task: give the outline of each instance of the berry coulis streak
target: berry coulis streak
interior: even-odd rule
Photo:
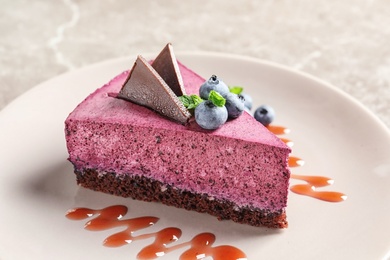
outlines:
[[[332,185],[334,181],[328,177],[318,176],[308,176],[293,174],[291,174],[291,178],[294,179],[301,180],[306,182],[306,184],[299,184],[290,186],[290,190],[294,193],[311,197],[321,200],[329,202],[341,202],[346,200],[347,196],[343,193],[331,191],[317,191],[317,188]],[[277,126],[269,125],[267,129],[276,135],[281,135],[289,133],[289,129],[285,127],[281,126]],[[304,162],[302,159],[294,156],[290,156],[288,162],[289,167],[296,167],[303,166]],[[279,138],[287,144],[292,141],[284,138]]]
[[[303,166],[304,162],[301,158],[296,157],[292,156],[290,156],[288,160],[288,166],[290,167],[294,167]]]
[[[303,177],[307,177],[311,179],[314,179],[315,182],[317,182],[316,178],[324,178],[320,176],[302,176],[292,175],[291,178],[308,181],[307,182],[307,184],[302,184],[292,185],[290,188],[291,191],[295,193],[308,196],[319,199],[324,201],[333,202],[341,202],[345,200],[346,200],[347,196],[344,194],[339,192],[329,191],[317,191],[316,188],[322,186],[317,186],[313,185],[310,181],[305,180]]]
[[[276,135],[280,135],[287,134],[290,132],[290,129],[286,128],[287,127],[272,125],[268,125],[267,128],[268,130]]]
[[[85,224],[85,229],[93,231],[100,231],[123,226],[125,229],[106,238],[103,244],[109,247],[117,247],[125,245],[138,240],[154,238],[154,241],[149,245],[141,249],[137,256],[138,259],[153,259],[178,249],[189,247],[186,251],[181,254],[180,260],[185,260],[202,259],[210,256],[215,260],[242,260],[246,259],[246,255],[239,249],[232,246],[226,245],[218,246],[214,247],[212,246],[216,239],[212,233],[202,233],[197,235],[190,241],[168,247],[168,245],[178,240],[182,234],[181,230],[175,227],[168,227],[157,232],[133,236],[132,233],[141,229],[149,227],[157,222],[159,218],[147,216],[129,219],[121,219],[128,211],[127,206],[115,205],[103,209],[75,208],[68,211],[66,217],[73,220],[81,220],[96,216]]]

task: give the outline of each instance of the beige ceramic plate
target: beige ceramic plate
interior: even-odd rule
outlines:
[[[333,178],[335,183],[326,189],[347,193],[348,199],[341,203],[330,203],[290,193],[287,211],[290,226],[285,231],[251,227],[230,222],[220,222],[210,216],[173,208],[154,203],[145,203],[89,191],[76,186],[72,167],[67,158],[64,136],[64,120],[70,111],[91,92],[117,74],[131,67],[136,56],[101,63],[57,77],[42,84],[21,96],[0,112],[0,231],[0,259],[133,259],[139,250],[152,241],[140,241],[118,248],[106,248],[101,245],[103,240],[116,230],[94,232],[83,230],[84,221],[71,221],[65,218],[65,213],[69,208],[82,206],[96,208],[122,203],[130,208],[127,217],[151,215],[158,216],[160,220],[156,225],[139,233],[156,231],[169,226],[181,228],[184,234],[177,243],[185,242],[201,232],[213,232],[217,238],[215,245],[227,244],[240,248],[252,259],[385,259],[390,249],[390,135],[388,130],[368,111],[348,96],[320,80],[275,64],[243,57],[211,53],[183,53],[177,55],[180,61],[206,78],[215,73],[231,85],[245,86],[247,92],[251,93],[257,105],[266,103],[273,106],[277,112],[276,124],[287,126],[293,131],[286,137],[294,141],[293,154],[306,160],[305,166],[291,171],[296,174],[321,175]],[[177,259],[184,250],[178,250],[160,258],[165,259]]]

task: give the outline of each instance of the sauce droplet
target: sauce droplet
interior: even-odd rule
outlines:
[[[292,156],[290,156],[288,160],[288,166],[291,167],[295,167],[302,166],[304,165],[304,161],[300,158]]]
[[[306,181],[306,184],[298,184],[290,186],[290,190],[295,193],[308,196],[325,201],[332,202],[341,202],[346,200],[347,196],[343,193],[332,191],[317,191],[317,188],[322,187],[328,186],[333,184],[333,180],[329,178],[321,176],[307,176],[292,174],[290,178]]]
[[[280,138],[280,140],[284,142],[287,146],[292,147],[294,145],[293,141],[290,140],[285,138]]]
[[[276,135],[280,135],[287,134],[290,132],[290,129],[287,128],[282,126],[268,125],[266,128],[271,132]]]
[[[156,223],[159,219],[155,217],[147,216],[129,219],[121,219],[128,211],[127,206],[115,205],[103,209],[75,208],[70,210],[66,213],[66,217],[73,220],[80,220],[92,217],[98,215],[86,223],[85,228],[88,230],[99,231],[124,226],[124,230],[111,235],[104,240],[103,245],[109,247],[117,247],[129,244],[134,241],[151,238],[155,240],[149,245],[141,249],[137,256],[138,259],[153,259],[178,249],[186,247],[191,247],[181,254],[180,260],[186,260],[201,259],[210,256],[215,260],[242,260],[246,259],[246,255],[239,249],[235,247],[227,245],[216,246],[212,246],[216,239],[214,234],[210,233],[202,233],[197,235],[190,241],[179,244],[169,247],[170,244],[178,240],[181,236],[182,232],[179,228],[173,227],[168,227],[157,232],[138,235],[134,237],[133,232],[146,228]]]

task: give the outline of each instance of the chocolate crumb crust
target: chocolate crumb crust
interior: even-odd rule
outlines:
[[[151,202],[160,202],[167,205],[208,214],[215,216],[220,220],[232,220],[237,223],[246,224],[253,226],[263,226],[271,228],[287,228],[288,224],[286,218],[285,211],[273,212],[246,207],[238,207],[233,203],[227,200],[211,199],[205,194],[197,194],[187,191],[178,189],[155,180],[142,176],[135,176],[124,175],[119,177],[114,173],[100,173],[93,169],[86,169],[82,171],[75,169],[75,172],[78,184],[86,188],[123,197],[128,197],[139,200]]]

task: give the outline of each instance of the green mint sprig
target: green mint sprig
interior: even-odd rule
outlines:
[[[203,101],[198,95],[192,94],[194,95],[185,95],[177,97],[179,98],[179,99],[188,110],[194,109]]]
[[[226,100],[222,95],[217,92],[213,90],[212,89],[209,95],[209,99],[215,106],[222,107],[225,105],[226,101]]]
[[[243,91],[243,87],[237,86],[233,86],[229,87],[230,92],[238,95],[242,93]]]
[[[178,97],[179,99],[188,110],[192,110],[196,108],[198,105],[204,101],[200,96],[194,94],[192,95],[183,95]],[[222,107],[226,104],[226,100],[222,95],[217,92],[213,90],[212,90],[209,95],[208,101],[209,100],[216,106]]]

